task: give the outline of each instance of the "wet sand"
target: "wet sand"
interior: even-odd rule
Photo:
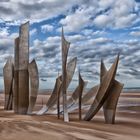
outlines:
[[[140,138],[140,93],[122,93],[119,102],[117,109],[116,118],[116,123],[115,125],[105,124],[103,115],[102,110],[98,112],[98,113],[93,119],[93,120],[88,122],[84,121],[79,121],[78,119],[78,115],[77,110],[70,114],[70,122],[68,123],[64,123],[63,121],[63,117],[62,115],[60,120],[58,120],[56,115],[44,115],[40,116],[34,115],[28,116],[30,115],[17,115],[12,112],[14,111],[4,111],[3,108],[4,98],[3,94],[0,94],[0,140],[106,140],[139,140]],[[49,94],[45,95],[45,93],[42,93],[44,94],[38,96],[37,101],[35,108],[35,111],[40,109],[45,102],[47,102],[48,98],[49,98]],[[83,116],[85,115],[85,111],[83,111]]]

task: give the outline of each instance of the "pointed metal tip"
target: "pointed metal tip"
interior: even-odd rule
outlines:
[[[101,58],[101,63],[103,63],[103,58]]]
[[[121,51],[119,51],[117,55],[118,59],[120,57]]]
[[[63,37],[64,35],[64,30],[62,25],[62,28],[61,33]]]
[[[19,40],[19,36],[15,38],[16,41]]]
[[[36,61],[34,57],[32,61]]]
[[[36,62],[34,58],[33,58],[31,62],[30,63],[30,64]]]
[[[31,22],[27,21],[24,23],[20,25],[30,24],[29,23]]]
[[[118,64],[120,56],[120,51],[117,55],[116,60]]]
[[[80,65],[78,68],[79,74],[80,72]]]
[[[75,59],[77,62],[77,57],[72,58]]]

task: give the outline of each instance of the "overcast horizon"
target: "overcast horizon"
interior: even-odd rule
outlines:
[[[119,51],[121,55],[116,78],[125,84],[125,87],[140,87],[140,4],[139,0],[72,0],[68,1],[64,0],[37,0],[39,1],[32,0],[28,1],[22,0],[1,0],[0,4],[0,75],[2,75],[4,65],[9,56],[13,56],[14,48],[14,39],[18,36],[20,24],[30,21],[30,61],[34,58],[36,59],[38,66],[40,78],[51,78],[52,84],[51,83],[52,88],[59,71],[61,74],[61,29],[63,25],[65,37],[71,44],[68,60],[74,57],[78,57],[76,73],[73,80],[78,81],[77,70],[79,67],[84,80],[88,81],[88,88],[99,83],[100,63],[101,59],[103,59],[108,69],[111,65],[116,57]],[[41,82],[41,87],[46,85],[44,83],[48,84],[48,80],[45,82]],[[0,79],[0,87],[3,85]]]

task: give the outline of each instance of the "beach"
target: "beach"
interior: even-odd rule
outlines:
[[[4,99],[4,95],[0,93],[0,140],[13,140],[17,139],[24,140],[76,140],[130,140],[140,140],[140,92],[131,93],[133,92],[129,92],[127,93],[121,93],[118,104],[116,112],[116,123],[112,125],[113,124],[106,124],[104,120],[102,109],[101,109],[91,121],[82,121],[84,120],[79,121],[78,116],[78,112],[76,109],[73,113],[69,113],[70,121],[69,123],[64,123],[62,114],[60,119],[57,119],[57,115],[47,114],[40,116],[34,115],[36,114],[30,115],[18,115],[11,111],[6,111],[3,109]],[[34,110],[35,112],[42,108],[42,107],[47,101],[49,97],[51,92],[44,91],[44,93],[40,93],[37,98],[37,101]],[[83,118],[87,110],[82,110],[82,116]],[[89,105],[93,102],[90,100]]]

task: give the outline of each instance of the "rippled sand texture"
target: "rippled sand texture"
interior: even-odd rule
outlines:
[[[116,117],[116,124],[114,125],[105,124],[104,121],[102,110],[98,113],[92,121],[88,122],[82,121],[78,122],[78,115],[76,110],[75,112],[70,114],[70,123],[64,123],[63,120],[62,115],[60,120],[58,120],[56,115],[48,115],[38,116],[34,115],[30,116],[24,115],[16,115],[11,111],[4,111],[3,108],[3,99],[4,99],[3,95],[0,95],[0,106],[1,104],[0,111],[0,140],[106,140],[104,139],[111,140],[139,140],[140,138],[140,93],[122,93],[119,102]],[[37,101],[37,103],[35,109],[38,109],[37,110],[42,107],[42,100],[43,98],[43,103],[48,100],[49,95],[39,95]],[[83,112],[86,112],[86,110],[83,110]],[[84,113],[83,114],[84,117]]]

